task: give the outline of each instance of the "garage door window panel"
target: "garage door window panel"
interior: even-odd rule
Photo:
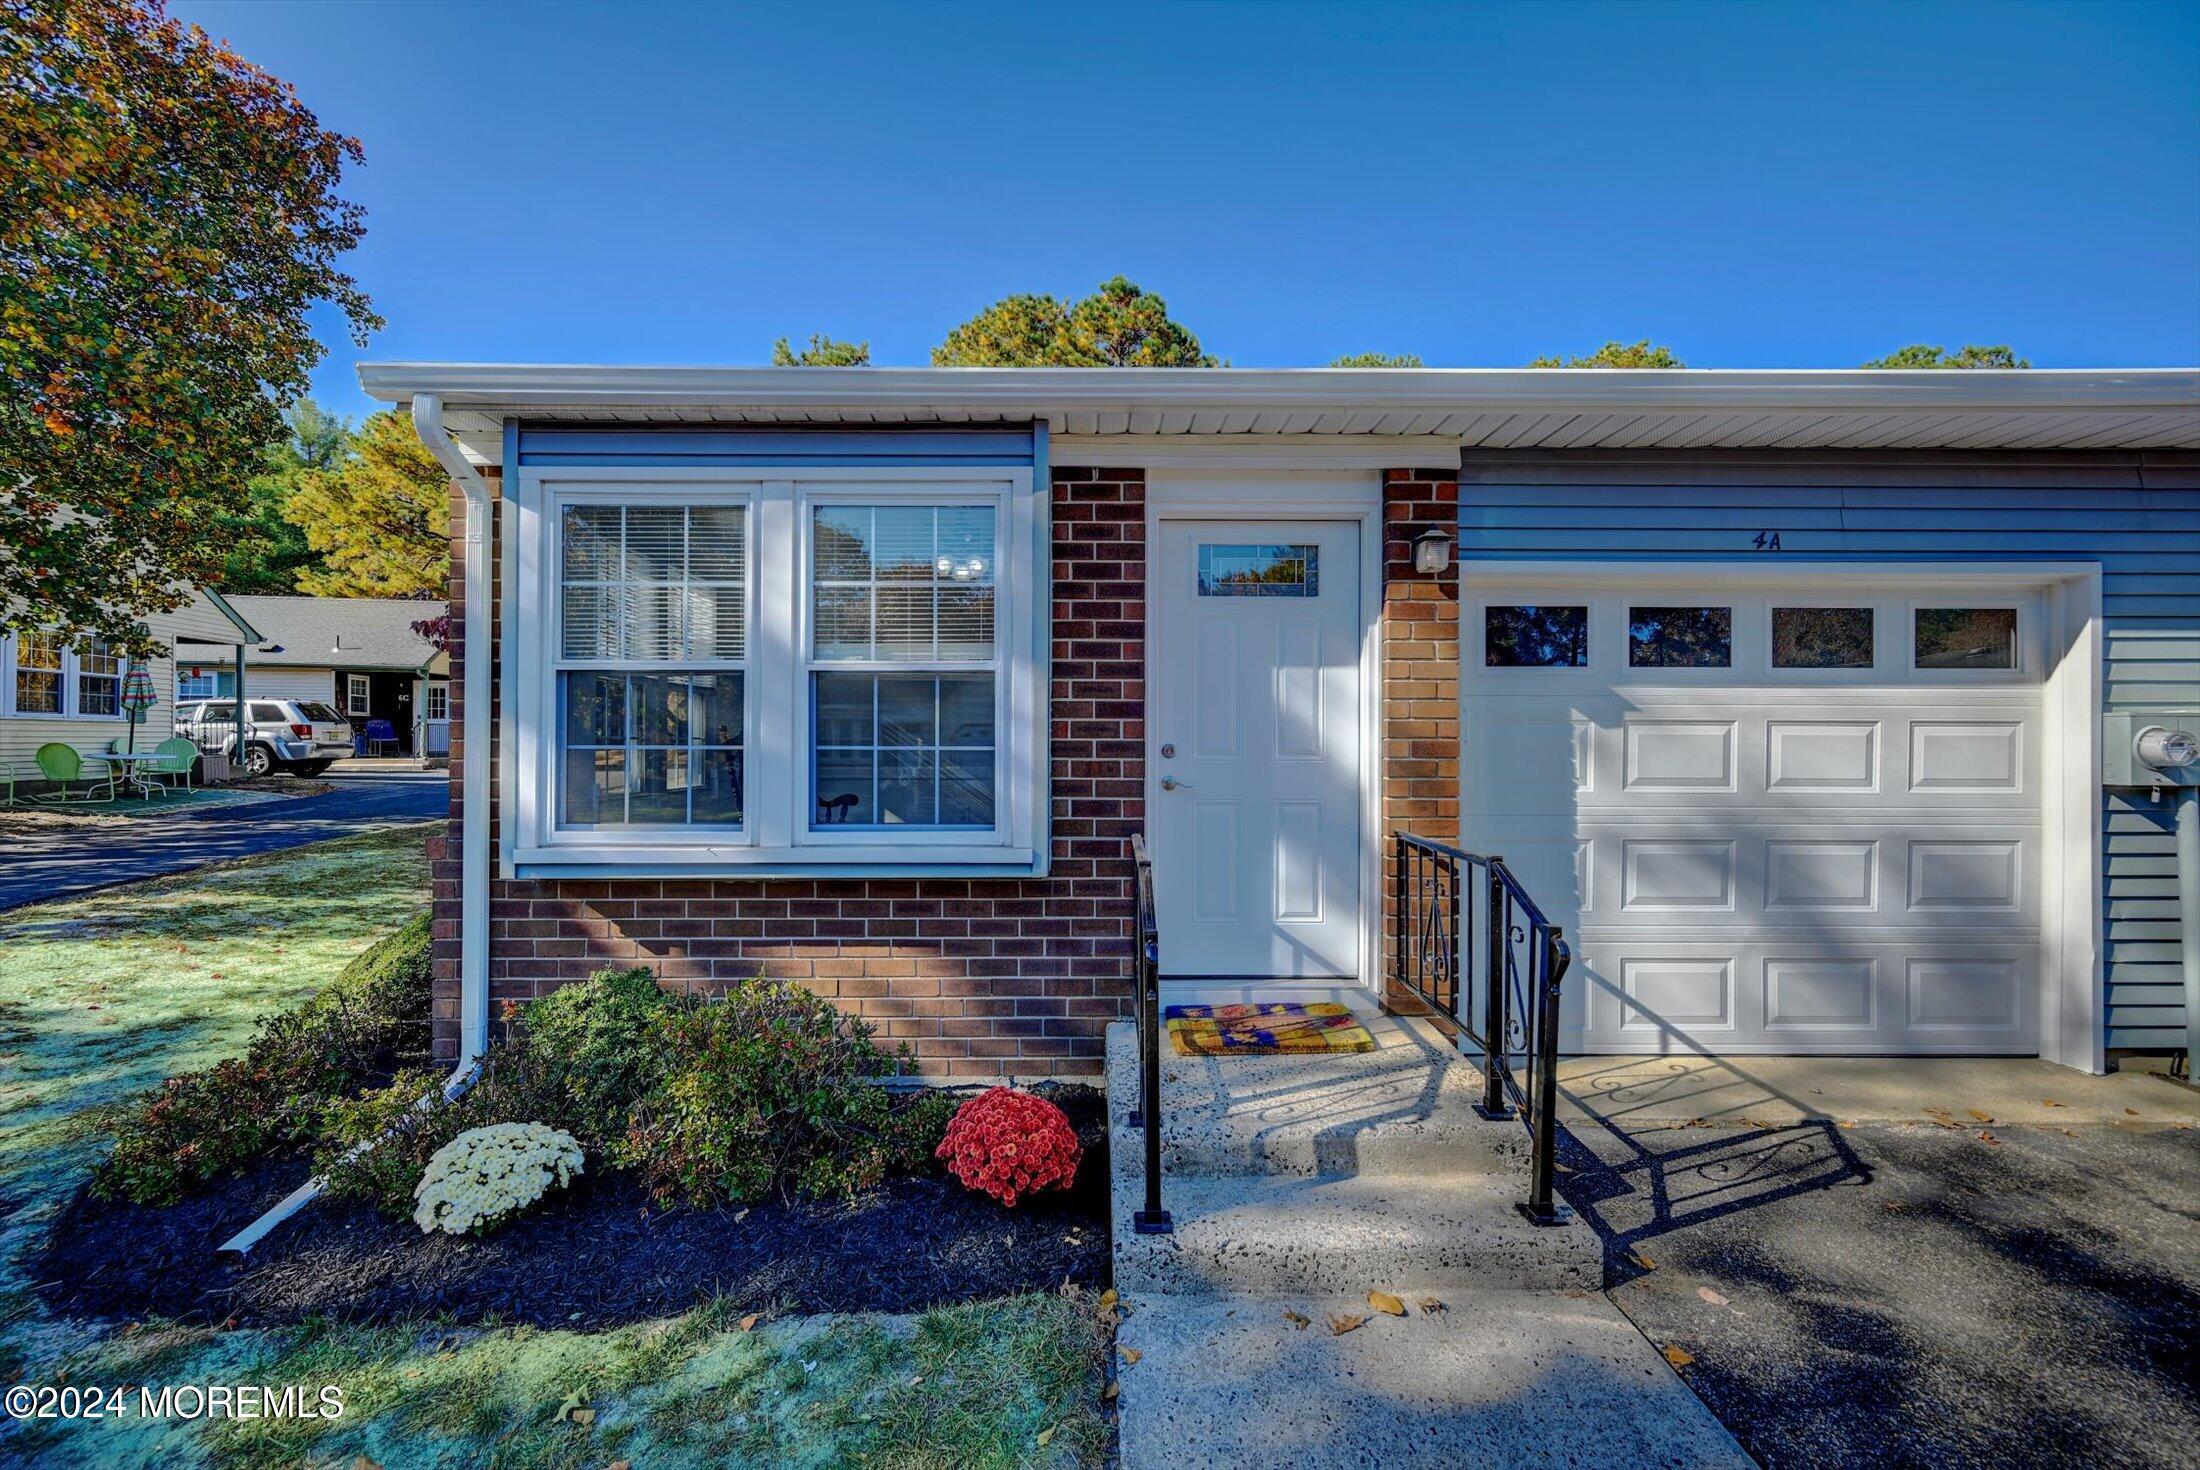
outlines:
[[[2018,610],[2010,606],[1920,606],[1913,611],[1913,666],[1920,671],[1964,670],[2009,672],[2018,669]]]
[[[1486,606],[1484,613],[1484,663],[1489,668],[1581,668],[1590,665],[1590,619],[1587,605],[1509,604]]]
[[[1629,666],[1635,668],[1694,669],[1724,669],[1733,666],[1733,611],[1731,606],[1633,606],[1629,612]]]
[[[1771,610],[1771,661],[1775,670],[1868,670],[1874,666],[1875,610],[1867,606],[1774,606]]]

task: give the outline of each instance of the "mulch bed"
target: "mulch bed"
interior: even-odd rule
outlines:
[[[41,1296],[65,1315],[270,1325],[318,1317],[377,1322],[432,1315],[459,1324],[493,1321],[594,1329],[674,1313],[722,1296],[739,1310],[903,1312],[1061,1285],[1105,1286],[1110,1274],[1107,1136],[1103,1096],[1088,1086],[1047,1088],[1077,1128],[1085,1153],[1072,1189],[1039,1194],[1008,1210],[941,1173],[897,1180],[853,1203],[767,1200],[747,1209],[661,1209],[623,1172],[592,1173],[484,1239],[423,1235],[410,1220],[394,1220],[362,1204],[321,1200],[287,1222],[240,1261],[217,1246],[301,1181],[300,1161],[273,1161],[175,1206],[144,1207],[77,1196],[52,1229],[35,1267]]]

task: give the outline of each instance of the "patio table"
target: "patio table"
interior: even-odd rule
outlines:
[[[121,765],[125,782],[137,790],[143,800],[164,793],[165,788],[141,773],[136,767],[164,759],[157,751],[138,752],[107,752],[101,758]]]

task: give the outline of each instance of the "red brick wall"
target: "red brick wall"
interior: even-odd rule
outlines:
[[[760,972],[796,981],[874,1023],[883,1042],[908,1044],[927,1076],[1094,1075],[1101,1067],[1103,1025],[1129,1009],[1131,917],[1128,839],[1143,821],[1144,479],[1142,471],[1067,468],[1053,471],[1051,751],[1052,866],[1045,879],[491,881],[491,1004],[530,998],[605,966],[645,964],[670,984],[702,989]],[[458,833],[463,705],[463,570],[454,537],[452,829],[434,864],[437,952],[435,1034],[439,1056],[455,1059],[458,1043]]]
[[[1457,539],[1458,470],[1394,469],[1385,472],[1383,642],[1385,708],[1383,712],[1384,955],[1386,977],[1392,938],[1393,865],[1388,835],[1399,828],[1447,843],[1459,836],[1459,565],[1436,577],[1413,571],[1414,539],[1433,526]]]

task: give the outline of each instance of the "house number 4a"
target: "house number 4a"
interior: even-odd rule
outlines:
[[[1757,549],[1763,551],[1781,551],[1781,534],[1777,531],[1760,531],[1753,538],[1752,545]]]

